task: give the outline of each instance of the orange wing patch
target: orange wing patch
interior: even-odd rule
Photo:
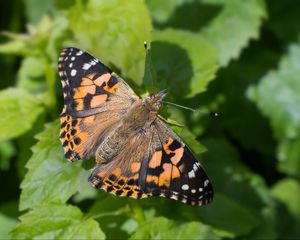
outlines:
[[[104,169],[106,170],[101,169],[101,165],[97,165],[90,177],[89,180],[95,188],[102,189],[115,195],[120,196],[135,198],[144,198],[148,197],[148,194],[143,192],[138,185],[139,174],[141,163],[137,162],[132,162],[130,171],[134,174],[129,177],[125,170],[119,167],[115,168],[111,171],[108,169]]]
[[[73,98],[76,99],[80,99],[86,97],[87,94],[92,94],[93,96],[96,92],[96,86],[94,85],[84,85],[86,86],[77,87],[79,88],[74,88],[74,94]]]
[[[84,146],[81,144],[86,141],[88,137],[87,133],[80,130],[79,125],[82,120],[80,119],[75,119],[71,117],[72,116],[66,114],[66,111],[63,111],[60,118],[61,128],[60,140],[64,149],[65,155],[65,157],[71,161],[75,161],[76,160],[81,159],[84,154]]]
[[[155,169],[155,168],[160,166],[161,165],[162,151],[155,151],[152,157],[149,162],[149,167]]]
[[[169,138],[163,145],[162,150],[155,151],[149,161],[148,165],[149,169],[154,170],[149,172],[146,178],[146,182],[150,185],[157,185],[160,187],[169,188],[172,180],[180,177],[181,172],[183,169],[180,163],[181,158],[182,159],[184,151],[184,147],[176,140]]]
[[[108,99],[108,95],[106,94],[101,94],[103,95],[98,95],[91,98],[90,105],[91,108],[95,108],[103,103]]]
[[[170,185],[171,178],[172,168],[173,167],[171,163],[164,163],[162,167],[163,168],[163,172],[159,175],[159,186],[162,186],[169,187]]]

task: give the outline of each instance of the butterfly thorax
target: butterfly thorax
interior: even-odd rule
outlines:
[[[99,146],[96,153],[96,161],[102,164],[107,162],[119,153],[124,146],[125,148],[126,140],[140,133],[146,132],[151,126],[157,117],[157,113],[162,103],[165,93],[160,91],[159,93],[155,94],[144,99],[140,99],[134,102],[132,106],[128,109],[122,120],[111,132],[104,138],[102,142]]]

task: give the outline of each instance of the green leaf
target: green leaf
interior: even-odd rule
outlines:
[[[34,93],[42,92],[47,90],[47,86],[45,80],[45,72],[44,59],[35,57],[30,57],[30,56],[23,59],[18,74],[18,82],[17,84],[19,88],[27,89],[28,90]]]
[[[229,1],[227,0],[202,0],[203,3],[215,5],[219,5],[223,7],[222,11],[201,31],[216,48],[218,50],[219,58],[219,63],[223,66],[228,65],[229,61],[238,57],[242,49],[247,46],[250,39],[256,39],[259,35],[259,29],[262,23],[263,19],[265,19],[267,14],[265,4],[263,0],[250,0],[246,1],[234,0]]]
[[[278,200],[286,205],[288,209],[294,216],[300,220],[300,204],[299,206],[300,198],[300,186],[299,182],[293,179],[289,178],[287,178],[280,180],[272,189],[272,195],[278,199]]]
[[[136,232],[132,235],[130,239],[220,239],[212,230],[210,227],[203,224],[199,222],[189,222],[182,224],[168,219],[163,217],[158,217],[154,218],[151,218],[140,226],[138,228]]]
[[[300,73],[300,43],[292,45],[289,49],[289,54],[282,59],[277,70],[275,71],[271,71],[265,75],[257,86],[249,88],[248,93],[248,97],[257,104],[261,112],[269,119],[275,135],[279,141],[278,156],[280,161],[279,166],[280,170],[286,173],[299,176],[300,170],[300,152],[299,148],[300,128],[300,94],[300,83],[298,77]]]
[[[145,62],[145,50],[143,45],[144,41],[150,42],[151,20],[147,9],[143,1],[138,0],[126,1],[117,0],[109,1],[105,1],[89,0],[85,8],[78,4],[71,9],[69,17],[70,21],[70,27],[81,48],[88,50],[106,64],[111,63],[120,68],[128,76],[138,83],[141,83],[143,79]]]
[[[227,231],[233,235],[240,235],[249,233],[261,225],[259,224],[266,221],[270,224],[269,228],[273,231],[276,229],[275,214],[275,209],[274,202],[270,195],[266,185],[261,177],[253,173],[243,165],[239,158],[237,150],[226,141],[222,139],[214,139],[210,138],[202,141],[208,150],[202,156],[204,161],[202,162],[209,176],[216,191],[216,197],[212,205],[206,208],[200,210],[200,219],[205,223],[211,225],[215,228]],[[256,236],[264,236],[262,232],[260,234]]]
[[[20,201],[20,209],[22,210],[50,202],[57,202],[64,203],[80,188],[80,184],[86,184],[86,187],[91,187],[87,182],[89,172],[83,169],[80,162],[70,163],[65,159],[61,145],[59,141],[59,125],[57,121],[56,122],[46,125],[46,129],[35,137],[40,141],[32,148],[33,154],[26,166],[28,171],[21,185],[22,191]]]
[[[259,225],[259,223],[254,213],[249,210],[233,199],[221,194],[215,194],[213,204],[208,207],[199,209],[199,219],[204,223],[211,226],[215,229],[219,229],[220,230],[219,234],[224,237],[230,237],[239,236],[243,235],[248,234]]]
[[[293,221],[288,224],[286,224],[285,228],[283,230],[283,237],[289,239],[296,239],[299,237],[300,233],[299,227],[300,223],[300,204],[299,206],[300,198],[300,183],[294,179],[288,178],[286,178],[281,180],[273,186],[271,193],[277,199],[283,204],[284,204],[290,214],[291,214],[294,221]]]
[[[102,229],[105,233],[108,239],[126,239],[135,229],[137,224],[134,218],[134,212],[129,209],[129,204],[138,200],[127,198],[123,198],[117,197],[100,190],[98,193],[98,197],[87,213],[87,217],[91,217],[97,219],[101,224]]]
[[[27,55],[29,51],[27,43],[24,38],[24,41],[20,40],[13,40],[0,44],[0,53],[3,54],[14,54],[23,55]]]
[[[299,106],[300,97],[299,93],[300,89],[300,83],[297,76],[300,74],[300,43],[290,46],[288,55],[283,58],[280,62],[277,70],[272,70],[263,77],[258,85],[249,89],[248,95],[250,99],[256,102],[262,113],[270,119],[273,128],[278,138],[279,137],[283,137],[294,138],[298,136],[300,132],[300,104]]]
[[[172,95],[177,98],[182,98],[186,96],[192,96],[205,90],[209,81],[213,79],[218,68],[217,63],[216,53],[212,45],[199,34],[192,33],[187,31],[166,29],[162,31],[154,31],[154,41],[151,46],[152,56],[152,61],[158,76],[157,82],[160,84],[162,89],[167,88]]]
[[[94,220],[90,218],[84,218],[83,214],[79,209],[75,207],[70,205],[50,204],[46,204],[40,206],[25,214],[20,217],[21,223],[11,232],[10,237],[13,239],[104,239],[105,235],[104,234],[99,227],[98,223]]]
[[[152,17],[156,22],[161,23],[165,23],[170,17],[173,14],[177,7],[187,1],[185,0],[174,0],[170,1],[152,0],[146,0],[147,5],[150,10],[150,13]]]
[[[25,13],[28,19],[31,23],[38,23],[45,14],[46,13],[52,10],[54,10],[53,5],[54,0],[45,0],[42,2],[38,0],[23,0],[23,2],[25,6]]]
[[[32,126],[34,122],[42,111],[39,99],[33,95],[22,89],[18,88],[9,88],[0,92],[0,110],[1,114],[0,119],[0,141],[10,139],[19,136],[29,130]]]
[[[16,226],[18,222],[17,220],[6,216],[1,213],[0,214],[0,239],[7,239],[8,237],[9,232]]]
[[[282,172],[295,176],[300,176],[299,169],[300,171],[300,139],[298,136],[298,139],[282,139],[278,147],[278,159],[279,157],[278,169]]]

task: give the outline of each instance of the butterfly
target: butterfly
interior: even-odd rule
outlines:
[[[164,90],[141,100],[125,81],[105,65],[88,53],[76,48],[64,48],[59,56],[58,69],[63,88],[64,102],[63,110],[60,116],[60,140],[64,150],[65,157],[72,162],[78,160],[95,156],[95,165],[89,178],[89,182],[97,189],[102,189],[115,195],[131,197],[136,199],[154,196],[161,196],[176,200],[192,205],[202,205],[211,202],[213,198],[213,187],[203,168],[183,141],[158,116],[158,111],[166,94]]]

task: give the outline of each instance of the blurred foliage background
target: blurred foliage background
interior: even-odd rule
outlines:
[[[0,180],[2,184],[0,204],[0,238],[30,238],[65,239],[74,238],[171,239],[300,239],[300,27],[300,4],[295,0],[167,0],[133,0],[129,1],[73,0],[11,0],[0,2],[0,67]],[[87,50],[107,64],[126,80],[140,95],[166,88],[169,93],[167,100],[200,110],[195,112],[190,112],[183,109],[164,106],[161,115],[186,126],[176,129],[196,154],[207,170],[215,189],[215,199],[213,203],[202,207],[192,207],[171,200],[159,198],[136,200],[120,198],[93,189],[87,181],[94,159],[71,164],[65,160],[58,138],[59,126],[58,119],[62,106],[62,90],[56,68],[59,52],[65,46],[72,46]],[[213,117],[199,112],[219,112],[219,117]],[[146,51],[143,45],[144,40],[148,42],[150,48]]]

